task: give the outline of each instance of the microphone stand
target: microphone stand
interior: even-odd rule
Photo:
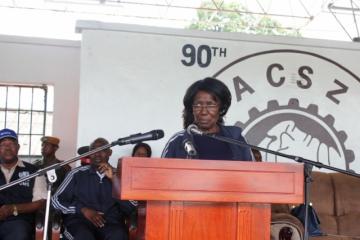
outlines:
[[[187,153],[186,155],[186,159],[196,159],[197,157],[196,153],[195,155],[190,153]]]
[[[50,206],[52,184],[56,181],[57,177],[55,171],[63,166],[71,163],[93,154],[112,147],[116,145],[125,145],[122,139],[118,140],[103,146],[99,147],[88,152],[78,156],[62,162],[51,165],[42,169],[40,169],[36,172],[27,176],[8,183],[0,186],[0,191],[23,182],[42,175],[46,175],[48,180],[47,187],[47,194],[46,205],[44,225],[44,229],[43,240],[47,239],[48,226]]]
[[[50,170],[46,173],[47,177],[47,194],[46,203],[45,214],[44,227],[43,240],[45,240],[47,237],[49,221],[50,209],[51,194],[53,183],[55,183],[57,179],[57,177],[55,169],[51,169],[53,170]]]
[[[321,162],[317,162],[297,156],[286,154],[279,152],[260,147],[256,146],[243,142],[233,139],[221,136],[218,136],[214,134],[210,134],[200,133],[200,131],[196,130],[191,133],[208,137],[224,142],[237,145],[239,146],[253,148],[261,151],[290,159],[295,161],[299,163],[304,163],[304,167],[305,199],[304,203],[305,205],[305,211],[304,234],[304,240],[309,240],[308,225],[309,204],[310,200],[310,188],[312,180],[311,175],[312,169],[314,166],[318,168],[323,168],[327,169],[355,177],[360,178],[360,174],[355,173],[323,164]]]

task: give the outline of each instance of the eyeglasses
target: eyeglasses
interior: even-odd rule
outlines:
[[[204,104],[196,103],[192,105],[193,111],[196,112],[200,112],[203,108],[209,112],[213,112],[217,110],[219,105],[216,103],[206,103]]]

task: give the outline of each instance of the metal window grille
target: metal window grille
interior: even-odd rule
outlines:
[[[20,85],[4,84],[0,83],[0,128],[9,128],[17,132],[20,146],[19,155],[22,159],[31,162],[41,156],[41,137],[48,134],[51,135],[53,111],[53,87],[46,85]]]

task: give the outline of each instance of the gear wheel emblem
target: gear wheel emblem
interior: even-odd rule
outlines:
[[[235,124],[243,129],[243,134],[250,144],[293,155],[302,157],[328,165],[348,170],[350,163],[355,160],[354,151],[346,149],[345,142],[347,138],[347,134],[343,131],[337,131],[334,126],[334,117],[330,115],[323,117],[318,114],[318,106],[314,104],[310,104],[307,108],[302,108],[299,104],[299,99],[291,98],[287,105],[282,106],[275,100],[268,101],[267,109],[260,111],[255,107],[249,110],[249,119],[244,123],[239,121]],[[263,160],[279,162],[283,160],[273,155],[263,153]]]

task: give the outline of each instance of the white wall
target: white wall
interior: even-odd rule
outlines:
[[[85,144],[97,136],[102,136],[112,140],[134,133],[161,128],[165,130],[165,138],[155,142],[150,142],[154,149],[154,155],[159,156],[165,143],[174,133],[182,128],[182,101],[186,88],[196,80],[209,76],[215,76],[227,84],[233,96],[232,106],[225,119],[227,125],[238,125],[243,127],[245,136],[252,144],[284,153],[306,158],[339,168],[360,172],[359,149],[360,134],[358,130],[360,102],[360,72],[359,68],[360,48],[359,43],[351,43],[283,37],[259,36],[231,33],[204,32],[85,21],[79,21],[78,30],[82,32],[81,77],[79,122],[78,143]],[[132,146],[114,147],[114,158],[130,153]],[[189,44],[201,59],[190,65]],[[263,155],[266,161],[285,161],[287,160]],[[211,50],[211,55],[206,57],[204,46]],[[219,48],[226,49],[226,55],[219,55]]]
[[[158,141],[150,142],[154,150],[154,156],[159,156],[165,143],[173,133],[181,129],[182,98],[186,89],[192,82],[207,76],[216,76],[227,84],[233,95],[232,106],[225,120],[228,125],[238,124],[244,128],[244,133],[250,143],[286,153],[305,157],[341,168],[354,170],[360,172],[359,149],[360,133],[358,129],[359,116],[360,73],[358,60],[360,56],[360,44],[279,37],[252,36],[241,34],[201,32],[116,24],[107,24],[90,22],[77,28],[82,32],[81,54],[79,42],[0,36],[0,82],[46,84],[51,84],[55,87],[53,134],[61,138],[61,147],[58,156],[64,160],[74,156],[77,145],[86,145],[99,136],[107,138],[111,141],[131,134],[160,128],[165,130],[165,138]],[[197,64],[185,66],[181,60],[190,61],[183,54],[182,50],[187,43],[198,49],[202,45],[227,49],[227,57],[213,56],[210,66],[201,67]],[[132,146],[115,147],[112,162],[115,166],[118,157],[130,154]],[[279,83],[281,76],[285,79],[284,83],[277,86],[269,83],[269,66],[279,64],[285,69],[273,68],[270,72],[274,82]],[[243,87],[245,82],[253,89],[239,93],[237,87]],[[307,88],[299,88],[299,83],[307,84],[310,79],[313,84]],[[299,69],[304,66],[311,68],[313,72],[306,70],[299,74]],[[234,81],[240,77],[244,84]],[[80,57],[81,59],[81,82],[80,79]],[[348,89],[344,93],[343,85]],[[290,102],[295,98],[299,102]],[[273,157],[266,157],[270,162]]]
[[[49,84],[54,86],[54,104],[53,135],[61,138],[60,147],[58,154],[58,158],[65,160],[74,156],[76,152],[77,126],[79,90],[80,66],[80,42],[74,41],[53,40],[0,35],[0,82],[11,83],[34,84]]]

